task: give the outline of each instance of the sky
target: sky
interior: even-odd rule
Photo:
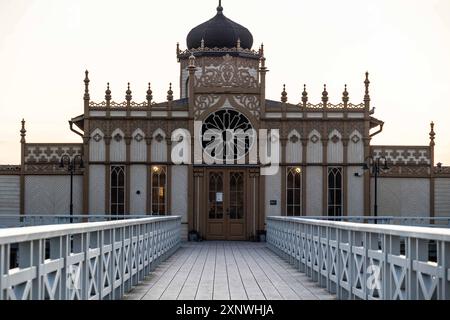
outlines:
[[[269,71],[267,82],[267,99],[279,100],[283,83],[287,86],[289,102],[300,103],[303,84],[307,84],[311,103],[320,102],[323,83],[327,84],[331,103],[341,102],[344,85],[348,85],[351,102],[362,103],[364,92],[364,72],[370,71],[372,104],[376,109],[375,117],[385,122],[384,131],[372,140],[373,145],[429,145],[430,121],[435,121],[436,141],[435,160],[450,166],[450,0],[282,0],[278,1],[256,0],[223,0],[224,14],[229,18],[247,27],[254,36],[254,49],[264,42]],[[187,33],[197,25],[213,17],[216,12],[218,0],[163,0],[0,0],[0,164],[20,164],[20,120],[26,119],[27,143],[81,142],[79,137],[69,130],[68,120],[83,113],[84,71],[90,70],[92,100],[103,101],[107,82],[111,82],[112,98],[118,102],[124,101],[127,82],[131,82],[134,100],[144,102],[148,83],[152,83],[155,101],[165,101],[170,81],[175,84],[175,96],[179,96],[179,66],[176,59],[176,42],[185,50]]]

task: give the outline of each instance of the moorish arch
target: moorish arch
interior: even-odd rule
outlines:
[[[94,162],[98,162],[105,161],[105,142],[104,138],[105,136],[101,129],[97,128],[91,133],[91,134],[89,142],[89,161]]]
[[[157,128],[159,129],[155,130],[152,136],[151,151],[152,162],[165,162],[168,160],[167,157],[167,146],[166,133],[161,128]]]
[[[125,162],[126,160],[126,148],[125,135],[123,131],[118,128],[113,131],[111,136],[110,151],[110,161],[113,162]]]
[[[354,130],[350,135],[349,137],[348,150],[348,162],[351,163],[358,164],[363,162],[364,160],[364,143],[363,136],[358,130]]]
[[[130,147],[130,160],[133,162],[145,162],[147,159],[147,148],[146,137],[144,131],[139,128],[133,132]]]
[[[289,134],[287,138],[286,149],[286,162],[292,164],[298,164],[302,163],[303,145],[302,147],[301,137],[300,133],[296,130],[294,128]]]
[[[343,163],[344,159],[343,154],[343,147],[342,136],[340,132],[336,129],[335,129],[329,134],[328,138],[327,153],[328,160],[327,158],[328,163],[333,164],[338,164]]]
[[[310,163],[322,163],[323,159],[323,148],[322,137],[318,130],[315,129],[311,131],[312,132],[308,135],[307,154],[307,162]]]

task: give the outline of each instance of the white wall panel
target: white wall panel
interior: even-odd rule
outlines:
[[[364,216],[364,177],[356,177],[354,173],[358,173],[362,174],[363,170],[359,167],[348,167],[347,172],[347,179],[348,183],[347,188],[347,216]]]
[[[450,217],[450,178],[436,178],[435,181],[435,217]]]
[[[383,216],[422,216],[426,217],[430,215],[430,200],[429,179],[421,178],[380,178],[378,185],[378,215]],[[373,214],[374,192],[374,180],[372,177],[371,182],[372,212]]]
[[[89,169],[89,214],[93,214],[100,215],[105,214],[105,165],[91,165]]]
[[[280,216],[281,214],[281,169],[279,169],[277,174],[272,176],[265,176],[265,203],[266,201],[265,208],[266,216]],[[277,205],[270,205],[271,200],[277,201]]]
[[[171,183],[172,187],[171,192],[171,215],[177,215],[182,216],[182,222],[188,222],[187,210],[188,204],[188,166],[171,166],[172,173],[171,171],[172,176]]]
[[[307,196],[306,205],[306,215],[311,216],[323,216],[323,207],[322,202],[323,196],[323,192],[322,188],[323,184],[323,171],[322,167],[316,166],[310,166],[306,168],[306,198]]]
[[[130,168],[130,215],[146,215],[147,193],[147,166],[143,165],[131,165]]]
[[[25,176],[25,215],[69,215],[70,211],[70,176]],[[82,176],[74,176],[73,187],[73,194],[74,214],[77,215],[82,213],[82,203],[83,197],[82,184],[83,180]]]
[[[1,215],[20,215],[20,177],[11,175],[0,175],[0,227],[5,226],[14,226],[19,223],[19,219],[11,218],[2,218]]]

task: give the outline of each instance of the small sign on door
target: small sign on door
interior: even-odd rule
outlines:
[[[218,203],[222,203],[223,201],[223,194],[222,192],[218,192],[217,194],[216,192],[216,202]]]

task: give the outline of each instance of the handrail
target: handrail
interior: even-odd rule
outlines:
[[[0,228],[22,227],[42,225],[47,225],[92,222],[124,220],[141,219],[152,217],[162,217],[159,215],[97,215],[73,215],[71,216],[67,214],[57,215],[18,215],[6,215],[2,214],[0,217]]]
[[[267,217],[267,244],[270,249],[293,264],[313,280],[341,299],[389,300],[442,299],[450,299],[450,229],[379,224],[354,223],[290,217]]]
[[[101,231],[116,228],[126,227],[151,223],[180,220],[180,217],[176,216],[170,216],[168,217],[156,217],[130,220],[120,221],[99,222],[83,223],[59,225],[50,225],[29,227],[17,228],[10,228],[0,229],[0,244],[17,243],[25,241],[31,241],[41,239],[46,239],[63,236],[64,235],[71,235],[81,233],[86,233],[96,231]]]
[[[330,227],[341,230],[366,232],[373,233],[381,233],[389,235],[394,235],[404,237],[414,237],[414,238],[431,240],[450,241],[450,229],[442,228],[419,227],[413,226],[387,225],[381,224],[381,225],[347,222],[326,221],[322,220],[298,218],[294,217],[290,218],[278,217],[270,217],[270,219],[274,220],[291,222],[324,227]]]
[[[156,217],[118,221],[39,226],[3,229],[0,230],[0,300],[42,300],[46,299],[57,300],[104,300],[121,299],[125,293],[129,291],[146,277],[154,268],[177,250],[181,243],[181,217],[177,216]]]

